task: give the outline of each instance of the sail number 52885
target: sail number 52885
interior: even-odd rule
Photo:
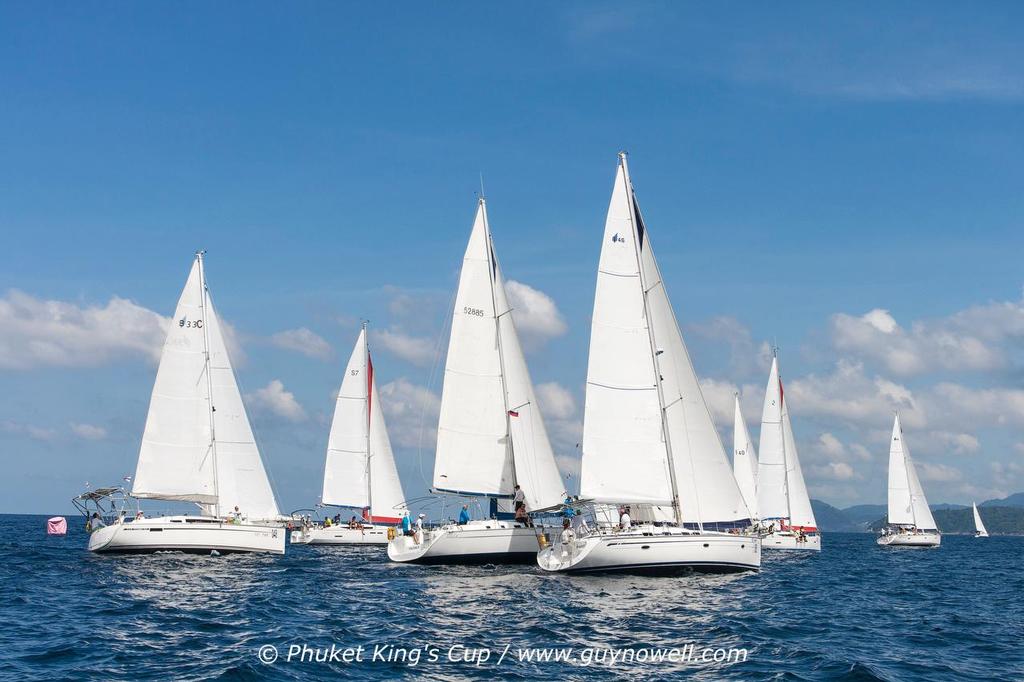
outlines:
[[[483,310],[478,308],[464,307],[463,310],[464,314],[483,317],[485,313]]]

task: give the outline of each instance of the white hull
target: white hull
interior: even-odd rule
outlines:
[[[366,526],[361,529],[354,529],[343,526],[334,526],[330,527],[315,527],[291,531],[291,544],[337,545],[386,545],[388,541],[388,526]]]
[[[976,538],[986,538],[990,535],[986,532],[976,532],[974,536]]]
[[[528,563],[533,561],[539,547],[538,536],[540,529],[527,527],[511,522],[489,520],[485,521],[472,521],[465,525],[446,525],[440,528],[425,530],[421,539],[402,535],[400,531],[396,538],[388,544],[388,556],[393,561],[431,564]]]
[[[940,534],[936,531],[919,531],[917,532],[898,532],[880,536],[876,541],[878,545],[883,546],[929,547],[938,547],[941,542]]]
[[[685,571],[730,572],[759,569],[761,564],[760,539],[755,537],[714,532],[701,533],[675,528],[645,526],[630,531],[586,536],[569,545],[563,545],[557,541],[537,553],[537,564],[546,571],[585,572],[681,572]]]
[[[820,534],[806,534],[801,536],[791,531],[779,531],[762,536],[762,547],[766,549],[808,551],[821,551],[821,538]]]
[[[263,552],[284,555],[286,530],[281,527],[246,523],[236,524],[222,520],[206,517],[172,516],[133,520],[100,528],[90,535],[88,549],[93,552],[112,553],[141,553],[171,551],[195,553],[208,553],[216,549],[219,553],[242,552]]]

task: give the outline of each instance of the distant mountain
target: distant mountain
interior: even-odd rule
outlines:
[[[979,509],[982,520],[991,535],[1024,535],[1024,507],[1016,507],[991,505]],[[975,530],[972,510],[968,507],[957,509],[933,510],[933,515],[940,532],[948,534],[973,534]],[[885,524],[884,516],[871,524],[871,531],[879,531]]]
[[[812,499],[811,502],[813,512],[819,529],[826,532],[846,532],[861,531],[864,529],[851,522],[844,512],[820,500]]]
[[[858,526],[858,530],[866,531],[871,523],[880,517],[885,515],[887,511],[886,505],[882,504],[863,504],[849,507],[841,510],[850,522]]]
[[[980,504],[979,506],[995,506],[1024,507],[1024,492],[1019,492],[1002,499],[994,499],[988,500]]]

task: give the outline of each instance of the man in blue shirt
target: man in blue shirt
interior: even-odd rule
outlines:
[[[460,512],[458,520],[458,525],[464,525],[468,523],[470,519],[470,514],[468,510],[468,504],[464,504]]]
[[[404,536],[413,536],[411,520],[407,509],[402,516],[402,530]]]

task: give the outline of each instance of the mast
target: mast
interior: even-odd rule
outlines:
[[[363,359],[364,372],[363,379],[366,409],[366,453],[367,510],[371,524],[373,518],[372,495],[371,468],[370,462],[372,457],[370,445],[371,413],[372,406],[371,401],[371,382],[373,381],[368,345],[367,321],[363,321],[362,328],[364,350]]]
[[[514,445],[511,430],[511,423],[505,362],[501,340],[501,317],[511,314],[511,307],[499,314],[497,308],[497,301],[495,293],[495,280],[497,272],[497,263],[487,215],[485,199],[481,182],[481,195],[479,201],[483,216],[483,222],[488,253],[491,263],[490,289],[492,304],[492,308],[495,312],[495,330],[501,381],[507,444],[506,455],[511,465],[513,488],[518,482],[513,449]]]
[[[213,403],[213,388],[210,358],[210,345],[208,333],[208,324],[207,305],[208,295],[203,262],[204,250],[200,250],[195,253],[199,268],[201,303],[200,301],[203,329],[205,374],[207,381],[210,430],[210,450],[212,458],[212,464],[214,495],[218,501],[213,505],[214,516],[220,516],[220,506],[218,484],[218,461],[216,447],[215,420],[215,407]]]
[[[676,524],[681,526],[683,522],[670,436],[666,423],[666,409],[662,383],[662,378],[658,356],[663,352],[657,349],[648,301],[648,291],[640,254],[642,246],[639,231],[637,227],[639,218],[636,212],[636,205],[625,152],[619,152],[619,158],[623,171],[627,199],[630,203],[629,212],[636,245],[635,253],[641,286],[643,306],[654,373],[659,405],[663,438],[665,439],[667,459],[672,496],[673,513]],[[701,521],[698,516],[698,527],[703,530]]]

